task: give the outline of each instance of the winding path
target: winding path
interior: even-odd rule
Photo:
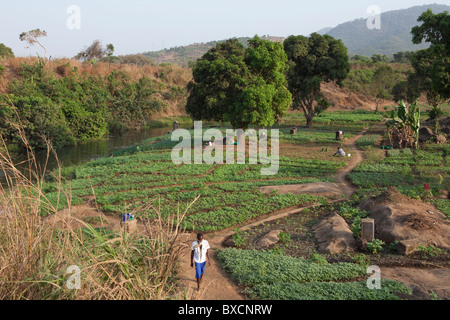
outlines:
[[[185,235],[186,252],[182,257],[179,275],[180,280],[181,294],[186,300],[242,300],[244,299],[240,292],[239,287],[229,278],[221,267],[216,257],[217,249],[223,249],[223,241],[234,233],[234,228],[229,228],[213,233],[205,234],[205,239],[209,241],[211,248],[210,252],[211,260],[211,266],[207,266],[201,289],[197,292],[197,284],[194,278],[195,274],[195,270],[190,267],[190,245],[195,239],[195,234]],[[358,189],[347,180],[347,176],[362,160],[362,153],[355,142],[366,133],[368,129],[367,127],[359,134],[345,142],[346,151],[352,154],[351,160],[347,167],[336,172],[335,178],[337,186],[340,188],[347,199]],[[314,205],[306,207],[293,209],[287,209],[268,217],[263,217],[256,221],[248,224],[239,228],[240,230],[244,231],[260,224],[300,213],[305,209],[315,207],[320,205]]]

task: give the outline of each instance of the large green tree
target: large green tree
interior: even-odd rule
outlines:
[[[429,63],[429,76],[431,80],[429,89],[436,94],[445,99],[450,99],[450,14],[446,11],[437,14],[433,14],[432,10],[426,10],[418,19],[419,22],[424,22],[419,26],[414,27],[411,32],[413,36],[413,44],[421,44],[423,41],[431,43],[430,48],[426,50],[419,55],[413,57],[417,60],[425,59],[425,63]]]
[[[346,78],[350,70],[348,55],[347,49],[342,42],[328,35],[320,35],[314,32],[310,37],[298,36],[291,36],[284,41],[284,48],[289,60],[289,68],[287,75],[289,89],[293,96],[293,109],[302,109],[306,118],[308,128],[312,127],[312,123],[314,116],[326,109],[329,105],[321,91],[321,83],[336,81],[338,85],[342,86],[342,81]]]
[[[250,125],[265,127],[271,126],[280,119],[283,114],[289,107],[292,97],[286,87],[287,83],[284,74],[287,68],[287,59],[282,44],[261,39],[256,36],[250,40],[247,50],[237,39],[231,39],[218,44],[215,48],[211,49],[198,60],[193,70],[193,81],[188,85],[189,93],[186,108],[187,112],[196,120],[229,121],[234,128],[246,128]]]
[[[388,65],[382,65],[376,69],[369,85],[369,91],[375,99],[376,105],[376,111],[378,111],[379,106],[380,102],[384,99],[393,99],[393,89],[395,85],[401,81],[400,75],[396,73],[392,67]]]

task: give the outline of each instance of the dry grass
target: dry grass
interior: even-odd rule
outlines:
[[[29,170],[25,173],[20,171],[12,159],[2,137],[0,149],[0,169],[7,177],[7,186],[0,187],[0,299],[132,299],[167,299],[174,291],[174,278],[181,252],[185,249],[180,238],[183,231],[179,225],[186,213],[175,208],[169,217],[161,217],[159,209],[152,206],[153,200],[142,210],[154,210],[158,215],[158,219],[145,223],[146,234],[129,235],[124,228],[119,232],[107,232],[97,229],[80,220],[85,227],[83,229],[63,231],[52,228],[43,217],[42,212],[58,213],[56,209],[41,191],[44,182],[45,166],[39,167],[20,126],[16,125],[28,151]],[[69,266],[76,266],[81,269],[79,289],[69,289],[74,277],[67,273]],[[61,186],[62,179],[60,174],[55,177],[60,183],[61,197],[70,198],[70,190],[65,192]],[[48,143],[48,153],[54,152]]]

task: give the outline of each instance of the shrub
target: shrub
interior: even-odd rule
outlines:
[[[375,239],[371,242],[367,243],[367,248],[370,253],[374,254],[378,253],[382,251],[383,247],[385,244],[382,240],[378,239]]]

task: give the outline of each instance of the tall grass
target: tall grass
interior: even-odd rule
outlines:
[[[144,210],[154,210],[157,214],[157,218],[152,220],[141,220],[144,231],[134,234],[129,234],[124,227],[118,232],[95,228],[80,220],[84,227],[80,229],[71,229],[68,219],[61,218],[68,228],[56,229],[43,214],[58,215],[57,210],[45,196],[42,191],[45,175],[45,164],[41,167],[37,162],[20,125],[16,126],[28,151],[28,171],[20,170],[11,158],[4,140],[1,136],[0,155],[0,170],[6,175],[7,185],[0,188],[0,299],[132,299],[167,299],[175,294],[175,280],[178,262],[181,254],[185,248],[181,236],[184,231],[179,226],[190,206],[183,212],[176,208],[169,217],[161,217],[159,207],[154,207],[151,199]],[[70,198],[70,191],[62,191],[61,165],[56,179],[61,198]],[[82,272],[79,274],[80,286],[73,289],[74,280],[77,275],[68,273],[70,266],[75,266]],[[56,155],[49,142],[47,142],[48,150]]]

